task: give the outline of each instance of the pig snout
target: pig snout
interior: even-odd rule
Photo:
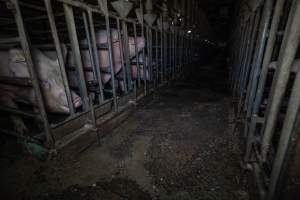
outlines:
[[[74,107],[77,108],[81,106],[82,104],[81,97],[74,92],[72,92],[71,96],[72,94],[72,99]]]
[[[138,51],[143,50],[141,49],[145,48],[145,39],[142,37],[137,37],[137,45]]]

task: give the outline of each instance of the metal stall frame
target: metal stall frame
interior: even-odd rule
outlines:
[[[30,43],[26,33],[20,9],[18,5],[18,0],[8,0],[12,3],[20,37],[12,41],[20,41],[25,54],[29,69],[31,73],[31,79],[28,83],[32,85],[37,95],[37,101],[40,108],[41,118],[43,121],[45,134],[47,139],[47,147],[50,149],[57,149],[61,148],[69,143],[71,138],[75,138],[83,132],[87,132],[91,130],[96,130],[98,137],[97,123],[102,122],[104,118],[111,118],[117,115],[126,108],[131,105],[132,100],[137,101],[173,80],[176,79],[175,73],[183,73],[183,68],[192,62],[190,51],[192,47],[192,36],[181,34],[177,34],[178,30],[173,32],[140,23],[133,19],[118,17],[115,13],[108,11],[107,0],[98,0],[98,5],[91,5],[80,1],[72,0],[44,0],[46,17],[42,18],[48,20],[50,27],[50,33],[52,37],[54,45],[53,46],[57,54],[61,74],[67,99],[70,109],[70,115],[64,120],[55,124],[49,124],[46,111],[31,57],[30,50]],[[79,92],[83,102],[83,110],[78,112],[74,108],[70,89],[67,77],[60,39],[58,33],[55,20],[56,15],[52,9],[53,2],[62,4],[64,13],[58,15],[65,18],[72,52],[75,56],[75,69],[79,79]],[[93,15],[99,15],[105,18],[106,31],[108,40],[106,48],[109,50],[109,56],[112,90],[112,98],[105,99],[104,94],[104,88],[101,78],[101,73],[99,59],[97,51],[99,47],[96,43],[95,27]],[[91,61],[93,76],[99,86],[98,90],[99,94],[99,103],[95,105],[92,101],[92,97],[88,94],[87,86],[85,80],[85,71],[81,57],[81,47],[78,40],[77,30],[73,9],[77,8],[82,14],[84,32],[87,40],[87,49],[89,53]],[[124,73],[124,80],[127,80],[126,91],[121,97],[117,96],[116,92],[112,45],[110,30],[110,18],[117,21],[119,40],[121,44],[122,68]],[[131,63],[127,54],[128,50],[128,37],[127,24],[132,24],[135,43],[135,55],[137,59],[137,80],[132,80],[130,71]],[[137,26],[141,26],[141,36],[147,40],[147,56],[150,56],[147,64],[145,57],[146,49],[142,49],[143,62],[139,63],[137,46]],[[143,63],[144,76],[144,81],[141,80],[140,67]],[[146,77],[147,71],[149,69],[150,81],[148,82]],[[22,111],[11,109],[18,114],[26,114]],[[21,137],[28,140],[37,141],[33,138]],[[35,117],[35,114],[26,113],[28,116]],[[181,42],[176,42],[179,35]],[[139,4],[143,14],[142,4]],[[123,34],[122,36],[120,30],[122,26]],[[85,126],[85,124],[90,124],[93,126]],[[11,110],[8,108],[2,108],[5,110]],[[12,135],[19,135],[15,133]]]
[[[46,138],[46,142],[45,146],[48,148],[52,148],[54,143],[53,138],[48,120],[47,114],[45,108],[42,95],[40,86],[38,80],[37,73],[34,67],[34,63],[32,58],[30,42],[25,27],[23,19],[22,14],[18,0],[9,0],[7,6],[12,12],[14,16],[16,24],[19,37],[7,39],[3,40],[3,43],[20,43],[24,53],[25,59],[27,63],[28,68],[30,77],[25,81],[25,85],[31,86],[34,90],[35,96],[37,102],[39,113],[31,113],[20,111],[16,109],[12,108],[7,108],[3,107],[2,111],[3,110],[7,112],[19,115],[30,117],[41,120],[43,121],[44,134]],[[2,132],[13,136],[18,137],[26,141],[38,141],[33,138],[25,136],[21,133],[10,131],[4,130],[0,130]],[[23,81],[21,80],[19,85],[24,85]]]
[[[286,156],[291,143],[299,137],[295,131],[295,125],[299,114],[300,100],[299,89],[300,91],[300,73],[296,71],[296,76],[293,82],[292,91],[288,92],[287,84],[290,79],[291,69],[293,63],[299,46],[300,38],[300,4],[299,0],[292,0],[281,44],[275,72],[273,76],[271,88],[266,102],[266,110],[263,115],[260,113],[263,95],[266,90],[266,84],[268,72],[275,46],[276,37],[279,35],[278,30],[280,21],[283,20],[283,5],[288,1],[282,0],[266,0],[260,5],[264,7],[256,44],[254,55],[251,62],[253,64],[249,66],[249,50],[242,50],[249,47],[244,47],[247,30],[246,17],[242,20],[237,28],[239,36],[235,42],[234,47],[239,47],[238,49],[232,48],[232,54],[234,66],[231,77],[232,88],[234,97],[236,97],[236,91],[239,89],[238,117],[245,117],[245,120],[243,133],[246,138],[246,145],[244,159],[245,166],[253,170],[253,174],[257,183],[260,199],[266,199],[271,200],[279,198],[279,194],[283,183],[284,177],[283,170],[288,164]],[[277,132],[279,133],[279,142],[275,144],[271,144],[274,137],[275,127],[277,123],[281,108],[283,108],[282,102],[285,97],[288,99],[287,110],[282,110],[284,113],[283,124]],[[271,149],[275,152],[273,160],[268,157]],[[269,176],[265,168],[267,166],[272,170]],[[260,131],[257,131],[258,124],[262,125]],[[249,76],[244,70],[249,67]]]

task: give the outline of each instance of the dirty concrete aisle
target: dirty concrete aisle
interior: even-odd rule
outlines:
[[[231,99],[226,85],[227,81],[226,69],[216,63],[206,66],[193,66],[192,74],[186,75],[185,79],[176,83],[155,95],[148,104],[138,106],[137,110],[122,124],[104,137],[100,147],[95,145],[72,158],[63,160],[58,159],[46,167],[40,166],[38,170],[34,172],[35,182],[33,187],[38,193],[38,198],[43,199],[220,199],[218,200],[248,199],[245,183],[239,167],[240,155],[238,135],[233,134],[233,115]]]

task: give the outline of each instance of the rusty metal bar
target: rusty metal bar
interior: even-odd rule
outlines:
[[[88,95],[83,68],[83,66],[80,51],[78,39],[76,31],[76,27],[74,17],[73,11],[72,7],[66,4],[63,4],[67,26],[69,37],[69,38],[71,45],[72,53],[76,69],[76,71],[78,79],[77,83],[79,86],[80,95],[82,99],[83,105],[83,110],[88,110],[89,106]]]
[[[88,10],[87,12],[89,21],[88,19],[89,25],[88,23],[90,30],[91,38],[92,52],[94,56],[93,55],[95,65],[94,72],[96,72],[96,78],[99,86],[100,104],[104,102],[103,85],[101,77],[100,62],[99,64],[100,60],[98,53],[97,41],[95,33],[94,24],[93,15],[92,11]]]

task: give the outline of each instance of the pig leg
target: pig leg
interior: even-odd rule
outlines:
[[[10,114],[9,116],[12,122],[14,127],[14,131],[22,135],[27,132],[28,132],[28,129],[24,123],[24,121],[19,116]],[[1,104],[7,106],[11,108],[13,108],[17,109],[18,107],[14,99],[11,95],[5,95],[5,94],[1,97],[0,102]]]

